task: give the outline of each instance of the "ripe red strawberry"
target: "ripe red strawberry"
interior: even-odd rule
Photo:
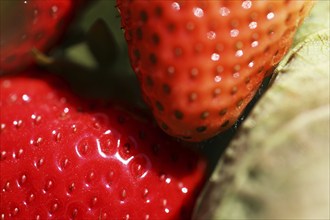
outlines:
[[[269,70],[276,65],[290,47],[294,33],[313,5],[312,1],[281,0],[271,1],[230,1],[226,0],[210,1],[201,1],[197,0],[187,1],[163,1],[117,0],[118,7],[122,18],[122,24],[128,44],[130,57],[132,66],[140,81],[142,91],[146,101],[163,130],[174,136],[192,141],[200,141],[211,137],[233,125],[252,98]]]
[[[0,75],[9,72],[21,70],[33,63],[33,57],[31,51],[34,48],[44,52],[51,48],[59,39],[63,34],[74,15],[85,0],[20,0],[10,1],[6,0],[4,1],[0,1],[0,6],[1,10],[0,17]]]
[[[0,165],[1,171],[0,178],[1,196],[0,213],[1,219],[150,219],[188,219],[193,205],[204,178],[205,164],[203,159],[193,152],[179,147],[177,142],[173,142],[159,129],[147,119],[131,113],[115,105],[102,106],[98,104],[81,100],[69,92],[62,82],[53,78],[46,78],[38,75],[34,76],[21,75],[0,78],[1,101],[0,99],[1,119],[0,139],[1,143]]]

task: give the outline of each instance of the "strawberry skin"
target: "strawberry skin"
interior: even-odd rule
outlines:
[[[313,6],[313,1],[280,0],[272,1],[229,1],[225,0],[211,1],[163,1],[117,0],[117,4],[122,18],[122,24],[127,42],[132,66],[138,77],[145,100],[150,107],[160,127],[169,134],[190,141],[199,141],[207,139],[231,127],[239,117],[246,106],[251,100],[264,79],[285,54],[290,46],[296,29]]]
[[[29,72],[31,73],[0,78],[1,101],[0,162],[1,173],[0,177],[1,196],[0,213],[1,219],[189,219],[197,195],[204,181],[206,164],[201,156],[181,147],[147,119],[132,113],[119,106],[83,100],[73,95],[60,79],[52,78],[46,73]]]
[[[10,1],[6,0],[0,2],[1,13],[0,14],[0,21],[1,25],[0,32],[0,75],[5,73],[18,71],[25,68],[33,63],[33,57],[31,50],[35,48],[43,52],[45,52],[51,48],[59,39],[63,34],[75,14],[85,1],[86,0],[20,0]]]

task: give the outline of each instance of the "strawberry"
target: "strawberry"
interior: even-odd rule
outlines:
[[[28,73],[0,78],[1,101],[0,162],[1,173],[0,177],[1,197],[0,211],[1,219],[13,218],[18,219],[189,219],[194,202],[204,180],[206,165],[202,157],[195,153],[180,147],[178,143],[170,139],[148,119],[113,104],[104,105],[97,102],[81,99],[70,92],[63,82],[42,72],[30,71]]]
[[[0,6],[1,10],[0,17],[0,75],[9,72],[17,71],[25,68],[33,63],[33,57],[31,51],[34,48],[44,52],[50,49],[60,38],[68,26],[74,15],[85,0],[20,0],[10,1],[6,0],[4,1],[0,1]]]
[[[229,1],[225,0],[211,1],[164,1],[116,0],[122,20],[122,24],[127,42],[132,67],[139,80],[145,101],[150,107],[160,127],[169,134],[190,141],[199,141],[207,139],[227,129],[234,124],[253,97],[263,80],[284,55],[290,46],[296,29],[311,9],[313,2],[308,0],[304,1],[288,0],[264,1]]]

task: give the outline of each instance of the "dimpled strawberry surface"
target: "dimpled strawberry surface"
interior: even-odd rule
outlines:
[[[146,102],[152,111],[161,128],[169,134],[190,141],[199,141],[207,139],[229,128],[235,123],[255,94],[264,79],[289,49],[296,29],[311,9],[313,1],[293,1],[287,0],[265,1],[159,1],[117,0],[118,7],[122,18],[122,24],[128,45],[132,66],[140,81],[141,88]]]
[[[189,219],[198,193],[204,180],[206,165],[201,157],[187,149],[181,148],[179,143],[171,140],[149,120],[115,105],[96,102],[84,101],[72,94],[61,80],[50,76],[45,72],[28,71],[13,77],[1,77],[0,82],[1,97],[0,101],[1,115],[1,123],[0,138],[1,142],[0,169],[1,204],[0,213],[1,219],[167,219]]]

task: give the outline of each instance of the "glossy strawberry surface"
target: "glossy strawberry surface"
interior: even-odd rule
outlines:
[[[67,28],[74,15],[86,0],[1,0],[0,5],[1,10],[0,17],[0,75],[5,73],[18,71],[30,66],[33,62],[33,56],[31,50],[34,48],[44,52],[50,49],[59,39]]]
[[[150,107],[161,128],[169,134],[190,141],[200,141],[210,138],[232,126],[242,113],[255,94],[264,79],[285,54],[290,47],[295,31],[313,5],[312,1],[279,0],[273,1],[229,1],[225,0],[213,1],[163,1],[117,0],[118,8],[122,18],[122,23],[129,49],[129,54],[132,66],[140,81],[142,91],[146,102]]]
[[[204,160],[196,154],[184,148],[177,142],[170,139],[148,119],[130,112],[119,106],[83,100],[71,93],[62,81],[44,72],[31,71],[27,73],[0,78],[1,97],[0,102],[0,141],[0,178],[1,196],[0,213],[1,219],[189,219],[197,195],[203,182],[206,165]]]

